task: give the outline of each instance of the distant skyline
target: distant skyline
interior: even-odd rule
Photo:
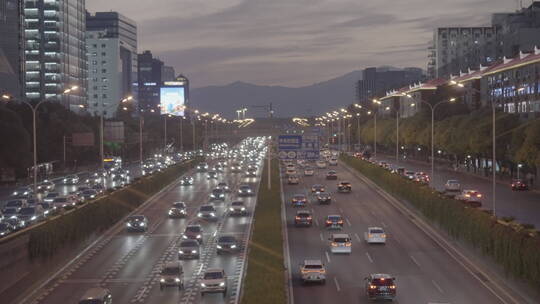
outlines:
[[[188,76],[193,86],[223,85],[236,81],[241,81],[262,85],[303,86],[323,81],[357,70],[373,66],[389,65],[399,67],[415,66],[426,70],[428,42],[433,38],[433,29],[442,26],[489,26],[492,13],[516,11],[519,1],[505,0],[458,0],[446,1],[420,0],[396,0],[392,1],[366,0],[163,0],[150,1],[116,0],[87,0],[86,5],[89,12],[104,11],[116,11],[136,21],[138,25],[139,52],[150,50],[168,65],[174,66],[176,71]],[[523,0],[523,5],[527,6],[533,1]]]

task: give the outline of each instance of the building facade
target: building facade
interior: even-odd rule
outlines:
[[[20,48],[21,38],[22,10],[22,2],[19,0],[0,0],[0,87],[0,94],[8,94],[18,99],[21,97],[21,55]]]
[[[165,66],[164,64],[162,72],[162,81],[174,81],[176,76],[174,67],[170,66]]]
[[[86,105],[87,70],[85,42],[85,0],[60,0],[56,1],[44,0],[24,0],[24,21],[23,25],[24,33],[23,45],[24,55],[23,75],[24,97],[29,101],[36,101],[47,100],[60,102],[67,107],[73,110],[78,110],[80,105]],[[64,90],[73,86],[78,86],[78,90],[70,94],[63,94]]]
[[[139,109],[143,111],[149,111],[154,110],[158,113],[160,101],[160,88],[163,81],[162,79],[163,63],[162,61],[154,57],[150,51],[144,51],[143,53],[138,55],[138,95]]]

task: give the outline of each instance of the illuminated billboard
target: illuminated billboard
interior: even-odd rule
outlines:
[[[184,116],[185,106],[185,91],[184,87],[177,86],[175,87],[169,86],[171,87],[160,87],[160,100],[161,114],[179,116]]]

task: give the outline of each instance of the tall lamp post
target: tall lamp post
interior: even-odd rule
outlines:
[[[41,104],[48,100],[44,99],[34,105],[24,100],[19,100],[24,104],[25,104],[30,108],[32,112],[33,132],[33,183],[34,193],[37,193],[37,125],[37,121],[36,117],[37,111]],[[78,91],[78,86],[73,86],[63,91],[63,94],[68,94],[74,91]],[[3,100],[10,101],[13,99],[10,95],[4,94],[1,96]]]

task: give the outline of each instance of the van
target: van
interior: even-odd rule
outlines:
[[[88,290],[87,290],[79,302],[79,304],[112,304],[112,296],[109,290],[104,288],[92,288]]]
[[[183,272],[183,268],[180,262],[171,262],[165,264],[161,271],[160,276],[160,290],[163,290],[163,288],[169,286],[174,286],[179,288],[177,289],[182,289],[184,285]]]

